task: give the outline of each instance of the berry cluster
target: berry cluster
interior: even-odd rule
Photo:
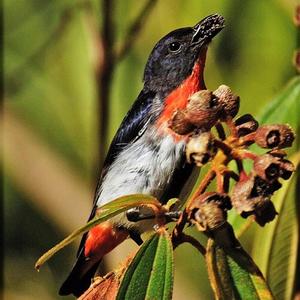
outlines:
[[[262,226],[274,219],[277,213],[271,199],[272,194],[281,187],[280,179],[288,180],[294,171],[294,166],[286,157],[286,152],[282,149],[292,146],[295,136],[289,125],[285,124],[264,125],[260,126],[256,120],[249,113],[235,119],[239,109],[240,98],[231,91],[228,86],[222,85],[214,92],[207,90],[202,90],[191,96],[186,109],[176,111],[169,123],[170,128],[178,134],[189,136],[186,151],[187,161],[200,167],[210,162],[208,171],[187,204],[185,213],[189,222],[196,224],[199,230],[212,233],[217,229],[228,226],[227,219],[227,211],[233,207],[244,219],[252,215],[255,221]],[[253,143],[261,148],[268,149],[266,153],[259,155],[248,149]],[[216,192],[205,192],[212,180],[216,180]],[[246,172],[244,166],[246,160],[250,161],[252,167],[250,172]],[[236,170],[229,166],[230,161],[236,161]],[[231,185],[231,180],[235,180],[235,184]]]

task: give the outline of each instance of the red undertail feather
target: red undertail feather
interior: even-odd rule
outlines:
[[[113,227],[113,225],[109,222],[105,222],[98,225],[91,229],[88,234],[87,240],[86,240],[84,253],[86,257],[101,259],[104,255],[108,253],[121,243],[128,237],[128,233],[126,231],[117,229]]]
[[[63,295],[74,294],[77,298],[86,290],[87,290],[103,256],[112,250],[127,238],[128,234],[125,230],[115,228],[111,223],[107,221],[92,228],[87,234],[84,248],[80,251],[75,264],[70,274],[60,289],[59,294]]]

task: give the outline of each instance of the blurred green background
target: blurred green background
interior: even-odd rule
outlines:
[[[90,210],[99,166],[98,162],[105,153],[107,146],[123,117],[141,88],[143,69],[150,51],[159,38],[175,28],[193,25],[206,15],[217,12],[225,17],[227,26],[211,45],[208,53],[205,76],[207,88],[214,89],[223,82],[241,96],[241,114],[246,112],[256,115],[281,89],[296,72],[292,64],[293,51],[296,47],[296,31],[292,19],[297,0],[254,0],[248,1],[224,0],[158,0],[142,23],[142,28],[124,59],[117,63],[113,73],[109,106],[107,135],[100,139],[98,130],[101,116],[99,108],[99,77],[103,63],[103,44],[101,38],[103,14],[101,1],[67,0],[38,1],[30,0],[4,0],[4,55],[5,97],[1,125],[4,129],[4,142],[1,148],[4,168],[4,201],[5,211],[4,228],[5,234],[4,299],[58,299],[57,290],[72,266],[77,245],[68,247],[51,260],[37,273],[34,269],[35,260],[43,253],[73,230],[86,222]],[[213,299],[202,258],[197,255],[195,250],[185,245],[176,250],[176,273],[174,299]],[[128,29],[146,2],[134,0],[115,0],[112,15],[114,19],[115,41],[114,47],[118,49],[122,46]],[[128,241],[107,258],[106,265],[108,269],[115,265],[135,247],[132,242]],[[242,242],[250,249],[251,241],[246,239]]]

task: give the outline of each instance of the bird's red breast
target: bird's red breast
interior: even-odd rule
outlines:
[[[174,90],[165,98],[163,111],[161,115],[157,121],[157,125],[165,134],[165,131],[174,136],[180,139],[175,132],[168,128],[168,122],[176,111],[185,108],[188,102],[189,97],[196,92],[202,89],[206,89],[203,77],[203,73],[205,64],[206,52],[205,50],[196,62],[193,68],[191,75],[187,78]]]

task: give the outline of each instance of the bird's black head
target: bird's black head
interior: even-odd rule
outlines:
[[[214,36],[224,28],[224,18],[218,14],[214,14],[207,17],[197,23],[194,27],[190,27],[178,29],[171,32],[164,37],[156,44],[149,57],[144,74],[144,78],[145,88],[159,93],[163,96],[169,93],[183,82],[192,72],[194,66],[197,61],[202,65],[202,73],[204,66],[207,46]]]

